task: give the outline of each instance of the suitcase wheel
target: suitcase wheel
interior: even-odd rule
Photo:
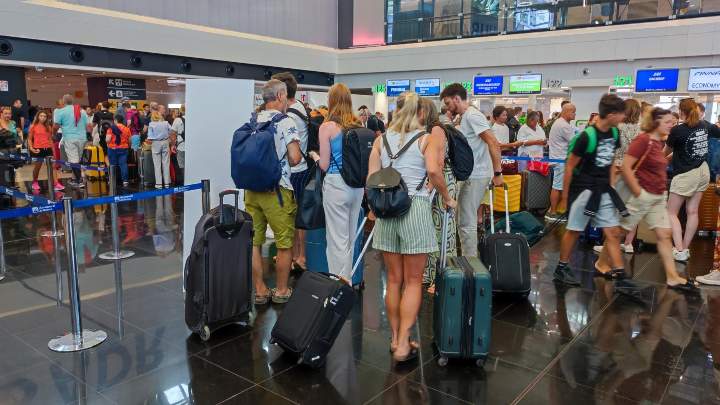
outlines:
[[[480,368],[484,368],[484,366],[486,362],[486,358],[478,358],[475,363],[476,363],[476,366]]]
[[[207,341],[211,338],[211,333],[210,328],[206,325],[204,325],[198,332],[198,334],[202,341]]]
[[[440,356],[437,361],[438,366],[443,367],[447,366],[448,362],[448,357],[444,356]]]

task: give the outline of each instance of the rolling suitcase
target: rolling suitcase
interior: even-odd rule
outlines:
[[[81,161],[82,165],[97,166],[105,167],[105,155],[103,149],[99,146],[92,145],[88,145],[84,148],[83,155]],[[85,176],[90,180],[102,180],[105,176],[105,172],[100,171],[96,170],[85,170]]]
[[[313,368],[318,368],[325,364],[328,353],[341,330],[355,302],[355,293],[352,287],[333,274],[312,272],[308,271],[303,273],[297,282],[292,295],[271,331],[271,338],[270,343],[277,344],[286,351],[293,353],[298,356],[298,363],[307,365]],[[361,252],[360,257],[364,255],[372,239],[371,233]],[[359,260],[354,263],[353,274],[360,264]]]
[[[482,367],[488,357],[491,334],[492,283],[490,274],[480,260],[474,257],[447,257],[447,224],[450,213],[446,211],[443,222],[441,250],[433,309],[433,327],[434,341],[439,352],[438,365],[444,367],[450,358],[475,359],[478,366]]]
[[[154,165],[151,150],[141,150],[140,164],[141,168],[140,174],[143,184],[147,186],[155,184],[155,180]]]
[[[238,208],[239,190],[231,190],[220,193],[220,205],[201,217],[196,226],[191,252],[185,264],[184,272],[186,293],[185,298],[185,319],[187,326],[203,340],[207,341],[214,330],[232,323],[243,322],[251,325],[253,318],[252,269],[252,246],[253,224],[251,216]],[[236,198],[234,206],[224,204],[223,200],[226,195],[232,195]]]
[[[491,220],[490,221],[491,233],[483,238],[482,259],[492,276],[493,292],[519,294],[527,298],[531,287],[529,249],[529,245],[524,235],[511,233],[510,224],[510,219],[507,207],[508,188],[506,183],[504,187],[505,201],[505,233],[495,233],[493,206],[490,207]],[[493,200],[493,183],[489,187],[491,205]]]
[[[526,211],[530,211],[545,212],[550,206],[550,196],[552,184],[552,179],[551,175],[545,176],[536,172],[527,170],[523,172],[522,193],[522,201]]]

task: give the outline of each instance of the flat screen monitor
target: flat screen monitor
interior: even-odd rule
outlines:
[[[542,89],[542,74],[524,74],[522,75],[512,75],[509,79],[509,94],[515,95],[520,94],[540,94]]]
[[[418,95],[423,96],[438,96],[440,93],[440,78],[433,78],[429,79],[415,79],[415,91]]]
[[[688,91],[693,92],[704,92],[711,91],[715,92],[720,91],[720,67],[711,67],[709,68],[691,68],[690,70],[688,82]]]
[[[672,92],[677,91],[679,69],[673,68],[675,69],[654,69],[638,70],[636,76],[636,81],[635,88],[636,92]]]
[[[473,95],[501,95],[503,91],[503,76],[475,76],[473,82]]]
[[[386,95],[389,97],[396,97],[406,91],[410,89],[410,79],[404,79],[402,80],[387,80],[386,85]]]

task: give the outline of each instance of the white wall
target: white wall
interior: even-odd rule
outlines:
[[[254,1],[232,0],[150,0],[65,0],[65,2],[80,5],[101,8],[176,21],[255,34],[332,47],[337,46],[337,0],[270,0]],[[382,26],[382,16],[380,22]]]
[[[248,121],[253,110],[254,82],[247,80],[225,79],[191,79],[186,81],[186,118],[187,132],[194,135],[186,139],[186,161],[185,174],[186,184],[195,183],[209,178],[211,186],[211,208],[219,205],[218,194],[223,190],[235,188],[230,173],[230,148],[234,131]],[[184,201],[184,241],[183,264],[189,254],[194,234],[194,228],[202,213],[200,193],[188,194]],[[211,102],[214,100],[223,100],[222,103]],[[227,117],[219,120],[218,117]]]
[[[334,72],[336,63],[336,49],[311,44],[304,40],[298,42],[194,24],[177,22],[166,19],[84,6],[49,0],[1,0],[0,5],[0,15],[2,19],[0,26],[0,35],[122,49],[130,49],[139,51],[271,66],[288,67],[325,72]],[[155,1],[137,1],[145,9],[165,8],[173,11],[174,1]],[[266,12],[267,18],[274,18],[277,23],[268,25],[278,29],[284,10],[267,8]],[[253,1],[249,2],[242,1],[237,3],[270,3]],[[316,22],[311,20],[310,28],[314,27]],[[294,2],[298,7],[306,3]],[[203,3],[196,1],[192,4]]]

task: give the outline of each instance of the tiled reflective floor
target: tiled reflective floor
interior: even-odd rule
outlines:
[[[56,248],[52,240],[38,235],[49,227],[49,217],[2,221],[8,272],[0,287],[0,404],[54,404],[77,403],[102,404],[272,404],[295,403],[322,404],[507,404],[705,404],[720,403],[720,366],[712,361],[720,352],[720,289],[704,288],[699,296],[684,295],[664,288],[664,276],[657,257],[651,252],[625,256],[642,299],[616,293],[612,282],[592,278],[593,251],[579,244],[572,263],[583,282],[582,288],[558,289],[551,281],[551,271],[557,259],[559,229],[532,249],[533,287],[528,300],[494,299],[491,356],[483,370],[465,362],[452,362],[446,367],[439,367],[432,343],[431,326],[432,300],[426,296],[419,321],[420,359],[414,364],[397,368],[388,351],[388,323],[383,310],[384,275],[378,252],[367,253],[365,273],[366,288],[331,351],[326,368],[307,370],[267,341],[282,306],[259,307],[255,327],[233,326],[217,331],[207,344],[190,335],[184,322],[181,270],[182,198],[199,198],[199,193],[129,203],[120,209],[123,247],[137,253],[117,266],[101,261],[96,255],[111,248],[107,206],[75,213],[84,327],[108,332],[108,340],[95,348],[79,353],[54,353],[47,349],[48,340],[70,328],[68,304],[56,305],[56,249],[66,298],[66,255],[62,239]],[[696,239],[690,264],[680,267],[691,275],[703,274],[710,267],[712,239]]]

